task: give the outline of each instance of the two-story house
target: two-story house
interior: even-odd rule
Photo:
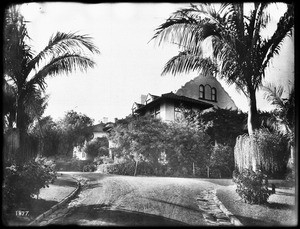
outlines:
[[[134,103],[132,107],[132,113],[140,115],[150,114],[155,117],[160,118],[164,121],[174,121],[177,119],[182,117],[182,112],[180,108],[183,106],[187,108],[200,111],[214,107],[219,107],[225,109],[238,109],[234,102],[222,86],[215,77],[211,76],[205,76],[201,76],[201,75],[188,82],[174,93],[172,92],[164,94],[160,96],[150,94],[141,96],[141,103]]]

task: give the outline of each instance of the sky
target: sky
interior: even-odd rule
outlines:
[[[153,41],[149,42],[153,36],[157,27],[165,21],[176,10],[189,6],[187,3],[104,3],[91,4],[77,3],[50,2],[46,3],[26,3],[21,6],[21,12],[29,22],[27,26],[28,32],[31,39],[30,44],[36,52],[41,51],[47,44],[51,36],[58,32],[76,32],[80,34],[87,34],[92,37],[95,44],[102,54],[92,56],[97,65],[85,73],[77,72],[70,75],[60,75],[46,79],[47,85],[46,94],[50,95],[44,115],[51,115],[55,120],[63,117],[67,111],[73,110],[86,115],[93,119],[95,124],[99,123],[105,117],[110,121],[123,118],[130,114],[133,102],[140,102],[140,95],[149,93],[159,95],[173,91],[174,92],[187,82],[197,76],[197,72],[184,75],[171,75],[160,76],[164,66],[169,59],[178,54],[178,48],[170,44],[159,46]],[[275,57],[266,73],[265,82],[272,82],[278,85],[284,85],[286,89],[289,81],[294,82],[294,37],[284,40],[280,55]],[[245,95],[237,93],[234,86],[229,86],[221,80],[222,85],[234,101],[239,109],[246,112],[248,108]],[[275,30],[278,19],[285,12],[280,4],[271,9],[271,16],[274,21],[268,29],[266,35],[271,31]],[[273,108],[263,98],[263,93],[258,93],[257,104],[259,110],[269,110]]]

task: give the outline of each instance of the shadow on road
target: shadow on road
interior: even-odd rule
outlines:
[[[190,211],[199,212],[198,208],[193,208],[189,206],[186,206],[170,202],[159,199],[153,198],[143,197],[143,198],[154,201],[159,202],[165,204],[167,204],[182,208],[184,208]]]
[[[57,221],[53,224],[66,225],[103,225],[126,226],[183,226],[187,224],[174,220],[169,219],[159,216],[148,214],[136,212],[115,210],[111,210],[106,207],[108,206],[98,205],[89,205],[87,206],[82,206],[74,207],[70,213]]]
[[[239,215],[236,215],[236,216],[240,221],[243,225],[248,226],[257,226],[261,227],[266,226],[278,226],[279,223],[275,221],[269,220],[268,222],[261,220],[252,218]]]

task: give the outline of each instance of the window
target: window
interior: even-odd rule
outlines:
[[[160,106],[158,106],[154,108],[154,117],[156,118],[160,118]]]
[[[179,106],[175,106],[174,109],[174,119],[175,121],[179,121],[183,118],[183,114],[181,108]]]
[[[199,98],[204,99],[205,97],[205,90],[203,85],[200,85],[199,88]]]
[[[151,108],[150,114],[151,112],[151,116],[153,116],[155,118],[160,118],[160,106],[158,106],[154,107],[152,110]]]
[[[217,93],[216,88],[213,87],[211,90],[211,100],[213,101],[217,101]]]

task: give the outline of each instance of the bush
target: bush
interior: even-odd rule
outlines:
[[[56,173],[53,168],[52,164],[48,162],[43,158],[37,158],[36,160],[32,160],[22,165],[17,166],[13,165],[4,169],[4,179],[2,187],[3,193],[3,209],[5,214],[9,214],[14,210],[21,207],[28,207],[29,202],[33,196],[38,194],[40,189],[45,187],[49,187],[49,184],[53,182],[56,178]]]
[[[235,163],[237,167],[240,171],[244,168],[248,168],[253,167],[253,161],[256,161],[257,167],[258,169],[262,170],[264,174],[266,174],[273,179],[283,179],[287,171],[287,167],[288,159],[290,154],[288,149],[288,145],[287,138],[275,132],[273,133],[268,130],[264,128],[255,131],[252,137],[247,135],[239,136],[236,140],[236,144],[234,150],[234,155]]]
[[[87,160],[79,160],[75,158],[57,158],[55,164],[56,164],[55,169],[56,167],[56,171],[83,171],[83,167],[86,165],[91,163],[91,161]]]
[[[267,200],[271,193],[272,192],[268,190],[268,181],[267,176],[260,171],[255,172],[249,169],[245,169],[240,173],[234,170],[233,177],[233,181],[237,184],[237,188],[236,191],[239,195],[246,203],[255,204],[263,204],[267,203]]]
[[[107,173],[110,174],[127,175],[134,175],[135,167],[135,162],[131,161],[133,162],[129,161],[131,162],[124,162],[111,164],[107,165],[106,170],[107,168]]]
[[[93,172],[97,170],[97,166],[94,164],[88,164],[83,167],[83,172]]]

